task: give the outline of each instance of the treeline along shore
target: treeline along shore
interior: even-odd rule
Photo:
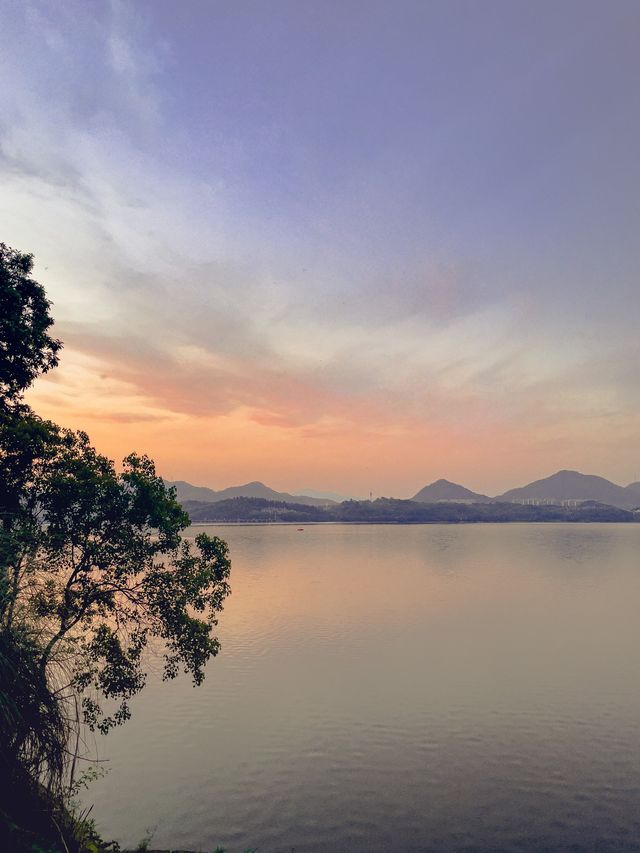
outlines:
[[[626,510],[593,501],[586,501],[575,506],[547,504],[542,505],[507,503],[475,503],[443,502],[426,504],[415,501],[389,498],[381,498],[371,501],[359,501],[351,500],[328,506],[316,506],[246,497],[238,497],[216,502],[184,501],[183,506],[194,523],[216,522],[221,523],[381,523],[396,524],[513,522],[640,522],[640,512]]]

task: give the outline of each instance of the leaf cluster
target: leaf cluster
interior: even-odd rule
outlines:
[[[53,324],[49,311],[50,303],[42,286],[32,278],[33,255],[19,252],[0,242],[0,399],[16,399],[33,381],[40,374],[56,366],[58,362],[57,354],[63,344],[50,336],[48,331]]]
[[[164,648],[164,677],[173,679],[181,669],[201,684],[207,660],[219,651],[219,642],[211,633],[229,590],[230,563],[226,544],[218,538],[201,535],[191,544],[180,536],[190,521],[147,457],[133,454],[125,458],[121,472],[91,445],[85,433],[49,427],[45,453],[29,461],[14,510],[6,516],[0,539],[5,562],[3,593],[0,602],[0,630],[26,629],[40,651],[39,664],[62,693],[80,692],[86,723],[103,731],[129,718],[128,700],[144,686],[143,653],[152,639]],[[101,698],[115,700],[117,706],[111,714],[103,714]],[[3,443],[0,431],[0,447],[10,446],[15,434]]]

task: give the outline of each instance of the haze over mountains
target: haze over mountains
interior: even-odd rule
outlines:
[[[336,503],[340,503],[349,500],[362,500],[363,498],[352,495],[346,495],[335,492],[328,492],[311,489],[304,489],[295,493],[294,497],[297,499],[302,496],[310,497],[332,501]]]
[[[535,500],[553,503],[593,500],[613,506],[626,509],[636,508],[640,503],[640,487],[637,483],[624,487],[617,485],[606,479],[595,475],[586,475],[575,471],[563,470],[549,477],[535,481],[523,487],[510,490],[495,499],[510,502],[518,502],[524,500]]]
[[[512,489],[491,498],[470,491],[459,485],[441,479],[424,488],[413,497],[414,501],[427,502],[448,500],[453,501],[482,502],[535,502],[553,504],[572,502],[594,501],[623,509],[632,509],[640,506],[640,485],[636,483],[623,487],[599,476],[583,474],[577,471],[563,470],[548,477],[534,481],[524,486]]]
[[[415,494],[410,500],[421,503],[453,502],[458,503],[486,503],[501,502],[514,503],[531,502],[553,504],[594,501],[623,509],[634,509],[640,506],[640,482],[635,482],[625,487],[616,484],[600,476],[583,474],[577,471],[563,470],[550,476],[507,491],[500,495],[492,497],[472,491],[463,486],[444,479],[440,479],[426,486]],[[328,506],[346,500],[337,493],[324,493],[309,489],[297,494],[276,491],[257,481],[216,491],[206,487],[195,486],[184,481],[165,481],[176,487],[178,499],[182,502],[191,501],[214,503],[238,497],[254,498],[313,506]]]
[[[230,499],[236,497],[243,497],[260,498],[275,501],[282,501],[313,506],[324,506],[337,502],[325,497],[317,497],[307,494],[294,495],[286,492],[278,492],[258,481],[253,481],[243,485],[230,487],[218,491],[205,487],[195,486],[185,481],[165,481],[168,486],[172,486],[176,488],[178,500],[182,502],[187,501],[198,501],[212,503]]]

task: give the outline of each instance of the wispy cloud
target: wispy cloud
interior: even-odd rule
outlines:
[[[457,90],[449,93],[454,112],[447,113],[445,96],[429,89],[431,109],[443,119],[436,129],[382,95],[360,90],[359,120],[388,140],[388,147],[356,135],[340,141],[339,130],[355,126],[337,95],[331,68],[307,70],[309,92],[298,91],[272,55],[264,68],[284,84],[268,112],[255,100],[255,91],[274,98],[247,70],[248,56],[218,79],[205,66],[185,77],[191,57],[177,31],[159,34],[153,4],[16,4],[1,35],[0,160],[2,239],[37,255],[37,273],[54,299],[59,334],[67,343],[62,368],[36,390],[41,405],[78,419],[122,424],[122,446],[130,423],[184,431],[195,418],[206,435],[223,434],[231,420],[279,454],[282,441],[333,443],[337,456],[359,455],[357,435],[378,436],[386,449],[489,441],[492,434],[521,454],[553,442],[587,461],[591,448],[620,469],[638,419],[637,324],[640,301],[622,274],[606,296],[575,235],[570,249],[535,256],[525,244],[551,245],[533,214],[508,233],[499,233],[510,185],[507,166],[487,161],[496,196],[478,194],[488,181],[460,160],[473,127],[486,130],[483,115],[517,110],[517,94],[533,101],[559,70],[570,78],[571,66],[556,57],[518,87],[504,85],[474,106]],[[616,455],[602,450],[606,430],[623,442]],[[382,104],[398,126],[383,127],[376,109]],[[341,158],[341,173],[326,166],[332,151]],[[290,132],[293,108],[302,113],[296,136]],[[522,171],[511,204],[522,200]],[[572,44],[572,62],[580,58],[581,40]],[[532,211],[536,187],[527,186]],[[207,112],[210,96],[220,114]],[[349,68],[348,44],[340,61]],[[473,195],[473,211],[462,203]],[[489,62],[478,73],[493,73]]]

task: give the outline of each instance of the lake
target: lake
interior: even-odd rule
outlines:
[[[495,525],[357,526],[353,525],[281,526],[213,526],[189,528],[222,535],[232,548],[232,592],[220,620],[221,655],[209,663],[205,685],[194,689],[186,676],[165,685],[154,677],[133,705],[133,720],[97,743],[111,770],[85,793],[103,833],[131,846],[152,830],[152,847],[209,850],[220,844],[231,853],[255,846],[259,853],[314,853],[322,851],[640,851],[640,525]]]

